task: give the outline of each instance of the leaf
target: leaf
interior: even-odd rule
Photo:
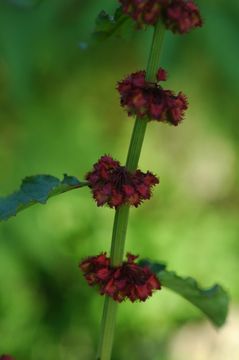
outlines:
[[[133,21],[126,15],[123,13],[121,7],[117,8],[114,15],[112,16],[108,14],[104,11],[101,11],[96,19],[94,32],[93,33],[93,39],[97,41],[100,41],[105,40],[109,38],[114,35],[115,36],[119,36],[126,33],[127,32],[131,32],[134,25]]]
[[[142,260],[140,263],[141,266],[148,266],[152,271],[156,273],[160,281],[161,285],[166,287],[180,295],[197,307],[209,318],[214,325],[219,327],[224,324],[228,313],[229,297],[225,290],[221,286],[217,284],[208,289],[202,289],[194,279],[190,277],[184,278],[179,277],[175,272],[170,272],[165,269],[165,265],[160,264],[156,263],[152,263],[146,260]]]
[[[15,215],[19,212],[37,203],[45,204],[50,197],[60,194],[67,191],[82,187],[87,185],[87,182],[83,182],[79,181],[76,177],[69,176],[65,174],[63,180],[61,181],[55,177],[48,175],[41,175],[26,177],[23,181],[19,190],[8,196],[0,198],[0,221],[5,220]]]

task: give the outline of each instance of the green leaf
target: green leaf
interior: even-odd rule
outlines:
[[[76,177],[69,176],[65,174],[62,181],[53,176],[47,175],[41,175],[26,177],[23,181],[19,190],[8,196],[0,198],[0,221],[5,220],[11,217],[16,215],[19,211],[23,210],[37,203],[45,204],[50,197],[78,188],[82,187],[87,185],[87,182],[83,182],[79,181]]]
[[[133,22],[128,16],[123,13],[121,7],[117,9],[116,8],[115,14],[112,16],[108,14],[104,11],[101,11],[97,18],[96,17],[95,28],[93,34],[93,39],[97,41],[100,41],[105,40],[109,38],[114,35],[115,36],[120,36],[126,33],[131,32],[134,27],[134,23]]]
[[[211,321],[214,325],[219,327],[224,324],[228,313],[229,297],[225,290],[221,286],[217,284],[208,289],[202,289],[194,279],[190,277],[184,278],[179,277],[175,272],[170,272],[165,269],[165,265],[160,264],[156,263],[152,263],[146,260],[142,260],[140,263],[141,266],[148,266],[158,277],[162,286],[164,286],[177,293],[183,297],[201,310]]]

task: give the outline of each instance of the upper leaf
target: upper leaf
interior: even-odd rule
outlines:
[[[229,297],[225,290],[219,285],[214,285],[208,289],[202,289],[194,279],[190,277],[184,278],[179,277],[175,272],[170,272],[165,269],[165,265],[160,264],[151,262],[143,259],[140,263],[141,266],[147,265],[153,272],[157,274],[161,284],[179,294],[189,301],[194,305],[200,309],[210,319],[214,325],[219,327],[224,324],[227,316],[228,311]]]
[[[96,40],[105,40],[113,35],[118,36],[129,31],[131,31],[134,26],[133,22],[128,16],[123,13],[121,7],[117,8],[114,15],[112,16],[108,14],[104,11],[101,11],[96,19],[94,32],[93,33],[93,39]]]
[[[65,175],[62,181],[53,176],[47,175],[41,175],[26,177],[23,181],[19,190],[8,196],[0,198],[0,221],[5,220],[12,216],[15,216],[19,211],[23,210],[28,207],[37,203],[45,204],[50,197],[60,194],[64,192],[85,186],[89,183],[79,181],[76,177]]]

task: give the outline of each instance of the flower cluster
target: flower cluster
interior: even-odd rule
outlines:
[[[97,256],[91,257],[90,257],[85,260],[81,262],[80,267],[83,272],[86,279],[89,285],[92,286],[98,284],[100,284],[108,278],[110,274],[110,269],[109,271],[110,263],[110,259],[106,257],[106,253],[103,253]]]
[[[165,0],[164,1],[146,0],[138,1],[140,0],[119,0],[119,1],[122,5],[123,12],[129,15],[137,23],[140,28],[144,25],[153,25],[157,22],[160,17],[162,5],[161,3],[165,2]]]
[[[151,195],[151,187],[159,183],[159,179],[150,172],[144,173],[137,169],[134,173],[130,173],[125,167],[120,165],[118,161],[114,160],[109,156],[102,156],[97,163],[94,164],[93,170],[86,175],[86,178],[92,191],[94,198],[98,206],[102,206],[107,203],[111,208],[114,207],[116,208],[124,204],[126,204],[138,207],[143,200],[150,199]]]
[[[176,126],[183,120],[184,112],[188,106],[186,96],[180,91],[176,96],[171,90],[164,90],[159,84],[160,81],[165,81],[167,77],[165,71],[160,67],[156,76],[158,82],[150,82],[146,80],[146,71],[140,71],[133,73],[119,83],[117,88],[121,97],[121,104],[127,111],[129,115],[135,115],[139,117],[146,117],[150,120],[155,120],[163,122],[167,122],[175,126]]]
[[[123,300],[128,299],[132,302],[138,301],[144,301],[151,296],[154,290],[159,290],[161,287],[160,283],[155,274],[146,266],[142,267],[135,263],[135,261],[138,257],[131,254],[127,254],[127,261],[123,262],[121,266],[113,267],[109,264],[110,259],[106,257],[106,253],[96,256],[87,258],[87,259],[81,262],[80,267],[87,281],[90,286],[98,285],[100,290],[100,295],[108,295],[118,302],[122,302]]]
[[[131,0],[119,0],[122,5],[123,11],[134,19],[140,28],[145,25],[155,25],[160,18],[166,27],[176,33],[182,34],[187,32],[194,28],[202,26],[202,21],[200,13],[198,8],[195,3],[191,0]]]
[[[165,26],[169,29],[174,33],[179,33],[181,34],[189,32],[192,28],[201,27],[202,25],[202,21],[199,10],[193,1],[173,0],[168,6],[163,9],[162,15]]]

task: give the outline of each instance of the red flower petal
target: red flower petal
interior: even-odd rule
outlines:
[[[159,81],[166,81],[167,79],[167,75],[166,71],[162,68],[159,68],[159,69],[156,76],[158,82]]]

